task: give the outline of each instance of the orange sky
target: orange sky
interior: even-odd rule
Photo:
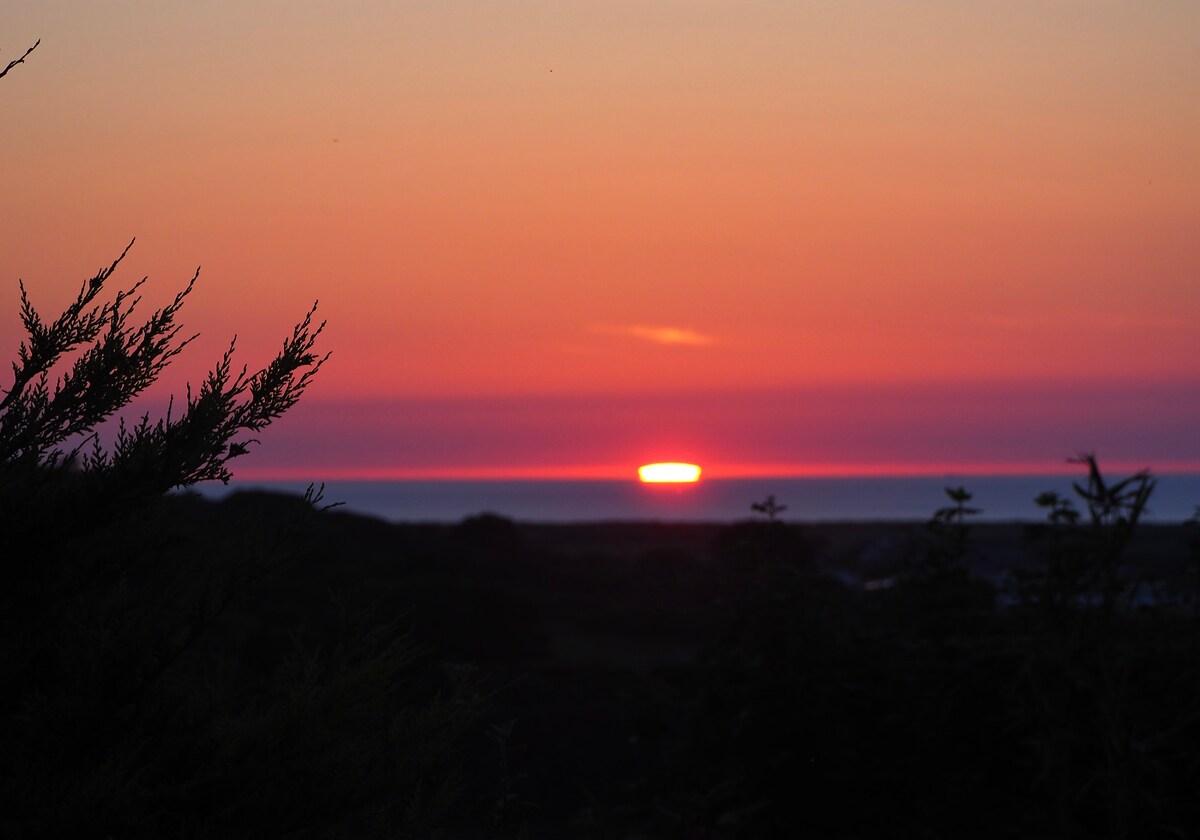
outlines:
[[[1200,5],[1184,2],[649,2],[211,2],[196,4],[14,0],[0,9],[0,62],[41,38],[42,47],[1,82],[0,348],[17,347],[16,279],[50,312],[136,234],[124,279],[151,275],[151,297],[169,298],[199,264],[204,268],[184,321],[204,336],[167,374],[172,391],[198,376],[235,332],[247,363],[262,364],[314,298],[320,298],[333,358],[297,414],[245,464],[249,471],[507,472],[604,469],[645,458],[801,470],[815,463],[870,469],[1051,463],[1081,447],[1163,468],[1198,462],[1200,368]],[[453,403],[473,406],[465,426],[412,430]],[[505,408],[514,399],[559,431],[534,435]],[[571,418],[603,416],[614,405],[629,428],[613,431]],[[904,407],[904,436],[893,423],[903,395],[938,394]],[[1010,408],[1023,434],[996,434]],[[950,409],[961,426],[938,448]],[[1045,394],[1088,393],[1072,403]]]

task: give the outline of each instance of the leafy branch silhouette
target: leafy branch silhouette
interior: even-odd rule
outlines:
[[[766,516],[769,522],[775,522],[780,514],[787,510],[787,506],[777,504],[774,495],[768,495],[763,502],[752,503],[751,507],[753,511],[760,513]]]
[[[199,278],[199,268],[168,305],[154,311],[140,326],[131,323],[146,277],[104,300],[107,283],[134,245],[132,240],[115,260],[83,283],[74,301],[54,320],[45,320],[34,307],[22,281],[20,315],[26,334],[12,365],[12,383],[0,399],[0,465],[77,470],[103,481],[111,493],[151,495],[209,480],[230,481],[229,460],[246,454],[257,441],[253,436],[294,406],[330,355],[317,355],[313,349],[326,323],[314,323],[316,303],[293,330],[274,359],[257,373],[233,366],[235,339],[196,391],[188,385],[184,410],[176,415],[173,399],[164,418],[152,422],[148,413],[131,425],[121,419],[111,449],[103,447],[96,428],[153,384],[165,368],[197,335],[182,337],[177,315]],[[74,359],[51,385],[51,373],[73,353]]]

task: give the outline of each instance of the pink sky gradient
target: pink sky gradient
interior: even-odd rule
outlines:
[[[700,463],[707,478],[767,475],[898,475],[958,473],[1062,473],[1067,457],[1086,450],[1100,453],[1109,469],[1200,470],[1200,443],[1193,418],[1200,416],[1200,389],[1163,384],[1087,386],[1022,383],[976,385],[824,386],[787,390],[665,394],[604,394],[531,397],[473,397],[306,401],[273,430],[271,442],[239,473],[248,477],[306,477],[315,469],[325,478],[631,477],[638,465],[660,459]]]
[[[38,51],[0,83],[0,123],[7,129],[0,167],[0,348],[16,353],[18,277],[44,313],[62,307],[83,280],[138,236],[120,280],[151,276],[147,304],[164,301],[204,266],[183,320],[204,335],[172,368],[158,396],[200,376],[236,333],[244,362],[261,365],[317,297],[334,356],[306,399],[241,466],[243,475],[600,475],[648,460],[691,459],[718,473],[1047,468],[1078,449],[1095,449],[1103,460],[1181,470],[1200,460],[1200,163],[1200,5],[1185,3],[750,2],[610,0],[573,3],[214,2],[199,4],[14,0],[0,9],[0,62],[42,38]]]

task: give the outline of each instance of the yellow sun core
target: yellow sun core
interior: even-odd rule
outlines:
[[[638,470],[639,479],[645,483],[689,483],[698,481],[701,470],[699,466],[692,464],[670,462],[672,463],[654,463],[641,466]]]

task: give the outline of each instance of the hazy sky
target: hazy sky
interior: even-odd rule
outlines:
[[[1200,3],[1190,2],[715,2],[711,0],[559,2],[134,2],[11,0],[0,7],[0,63],[42,38],[38,51],[0,83],[0,349],[16,352],[18,277],[44,312],[54,311],[136,234],[123,281],[151,275],[150,304],[165,300],[203,265],[184,322],[204,334],[163,382],[176,392],[213,362],[235,332],[246,363],[263,364],[316,297],[334,355],[302,406],[267,434],[243,474],[618,472],[649,459],[692,459],[717,471],[899,470],[1055,464],[1078,448],[1097,448],[1100,458],[1167,468],[1200,464]]]

